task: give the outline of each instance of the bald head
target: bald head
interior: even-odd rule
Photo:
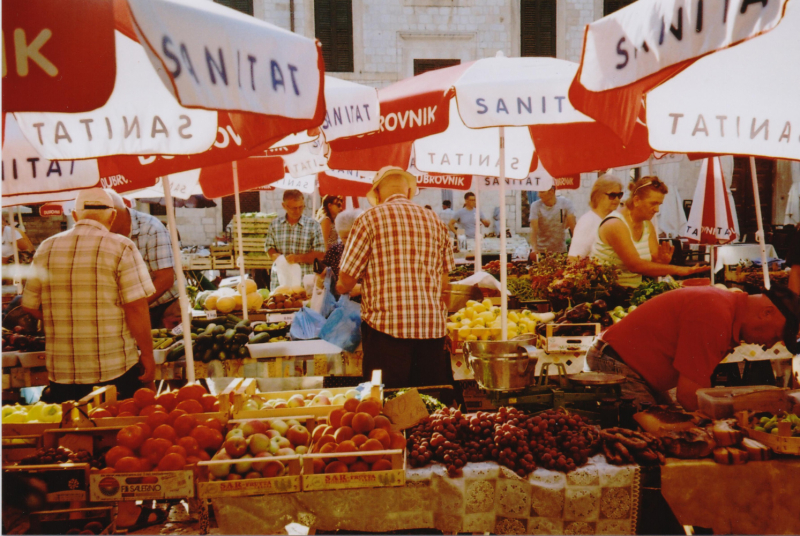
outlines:
[[[411,189],[406,178],[398,174],[394,174],[383,178],[377,188],[378,198],[381,203],[393,195],[401,194],[410,199]]]
[[[107,189],[106,192],[113,202],[117,215],[110,229],[111,232],[124,236],[129,237],[131,230],[131,217],[122,197],[115,191],[111,189]]]

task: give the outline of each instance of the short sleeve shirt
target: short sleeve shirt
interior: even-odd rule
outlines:
[[[131,239],[137,247],[150,273],[163,269],[173,269],[174,263],[170,233],[162,222],[152,215],[129,209],[131,220]],[[179,295],[177,277],[174,285],[149,306],[154,307],[175,300]]]
[[[46,345],[46,367],[51,381],[68,384],[87,384],[109,381],[122,375],[137,363],[139,358],[135,341],[126,323],[123,305],[151,296],[155,291],[146,266],[134,243],[127,238],[110,232],[102,225],[91,220],[82,220],[69,230],[49,238],[40,245],[32,261],[38,272],[47,276],[29,279],[23,294],[22,306],[34,309],[42,308]]]
[[[476,227],[475,216],[475,209],[469,210],[465,208],[461,208],[455,213],[453,217],[464,230],[467,238],[475,238]],[[480,216],[480,220],[486,219],[483,213],[481,211]]]
[[[325,253],[325,246],[320,223],[313,219],[302,215],[297,224],[290,224],[284,214],[274,219],[267,232],[265,242],[265,252],[274,249],[284,255],[302,255],[313,251]],[[270,285],[271,290],[275,290],[278,286],[278,276],[274,265],[271,272]],[[313,273],[313,264],[300,264],[302,276]]]
[[[396,338],[413,339],[430,339],[444,337],[446,309],[441,300],[443,274],[449,273],[455,266],[447,229],[433,212],[411,202],[401,194],[395,194],[381,204],[367,211],[356,219],[345,247],[339,270],[356,279],[362,279],[362,319],[375,329]]]
[[[715,368],[730,351],[740,343],[741,322],[746,312],[747,295],[711,287],[673,289],[644,303],[620,322],[610,327],[602,336],[629,366],[641,375],[656,390],[664,392],[677,386],[678,378],[682,375],[704,387],[710,387],[712,374]]]
[[[540,199],[534,202],[530,208],[530,221],[538,221],[537,248],[540,252],[545,251],[551,253],[567,253],[565,233],[568,216],[574,216],[573,204],[569,200],[558,195],[552,208],[548,206]]]

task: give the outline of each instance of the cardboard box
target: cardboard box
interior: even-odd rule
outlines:
[[[89,464],[83,463],[75,464],[68,463],[64,464],[40,465],[25,465],[3,466],[4,478],[8,478],[13,474],[20,479],[37,481],[37,489],[43,482],[45,486],[44,492],[46,502],[55,503],[77,501],[86,501],[88,496],[88,482]]]
[[[601,330],[601,325],[598,323],[584,323],[580,324],[547,324],[544,344],[542,345],[547,352],[551,353],[584,351],[588,351],[599,335]],[[589,331],[594,333],[591,335],[584,334]]]
[[[108,502],[112,501],[176,499],[195,497],[195,484],[192,470],[182,470],[180,471],[135,473],[104,474],[94,473],[90,474],[90,502]]]

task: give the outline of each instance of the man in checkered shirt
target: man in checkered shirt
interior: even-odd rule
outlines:
[[[117,215],[110,231],[130,238],[135,244],[148,268],[156,292],[148,298],[149,309],[152,328],[173,328],[181,322],[178,288],[174,270],[174,261],[170,234],[162,222],[154,216],[127,207],[119,193],[109,189],[107,192],[113,200]]]
[[[312,218],[304,216],[305,203],[303,194],[298,190],[286,190],[283,195],[283,201],[282,206],[287,214],[275,218],[268,229],[265,241],[265,250],[274,261],[283,254],[289,263],[300,265],[302,276],[313,273],[313,265],[314,259],[323,260],[325,252],[325,246],[321,227],[319,223]],[[270,289],[275,290],[279,285],[277,273],[274,265],[270,277]]]
[[[29,279],[23,294],[22,306],[25,310],[43,321],[46,340],[46,362],[50,383],[47,400],[52,403],[79,399],[91,392],[93,386],[115,384],[121,398],[130,398],[138,387],[153,380],[155,368],[147,300],[154,290],[147,268],[131,240],[108,231],[116,215],[111,198],[101,189],[82,190],[77,198],[73,217],[77,222],[73,228],[49,238],[41,244],[33,259],[35,275]]]
[[[377,174],[367,198],[374,207],[356,219],[342,257],[337,291],[345,295],[362,277],[362,319],[363,371],[367,378],[375,368],[383,370],[383,382],[388,388],[453,384],[452,370],[444,352],[444,338],[446,330],[446,306],[442,300],[442,291],[454,266],[454,261],[448,230],[435,213],[411,202],[416,190],[416,178],[398,167],[385,167]]]

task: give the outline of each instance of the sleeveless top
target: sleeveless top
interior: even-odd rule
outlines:
[[[598,236],[592,248],[591,257],[596,258],[601,261],[614,265],[618,268],[618,284],[627,287],[638,287],[642,282],[642,275],[629,271],[619,256],[612,247],[604,242],[600,237],[598,228]],[[610,214],[601,222],[600,227],[607,221],[613,218],[620,219],[628,229],[632,241],[640,257],[645,260],[650,261],[652,257],[649,244],[650,226],[645,222],[644,229],[642,236],[638,241],[634,240],[632,229],[622,214],[615,211]]]

